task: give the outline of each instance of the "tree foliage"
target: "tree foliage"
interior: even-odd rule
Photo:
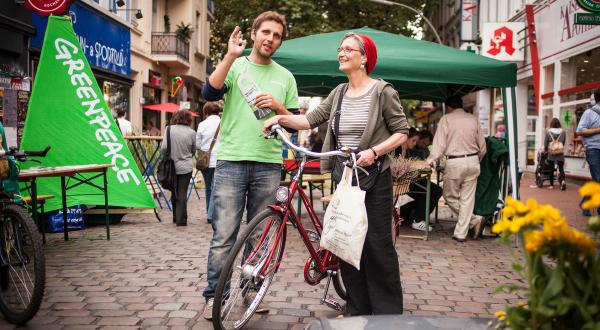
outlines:
[[[245,1],[233,0],[220,0],[215,2],[215,19],[211,24],[211,56],[214,61],[219,61],[226,51],[227,41],[235,26],[239,25],[244,33],[244,38],[250,42],[251,25],[255,17],[263,11],[274,10],[286,16],[288,28],[288,39],[315,34],[362,27],[366,26],[383,31],[410,36],[415,33],[408,25],[419,20],[415,12],[398,6],[388,6],[364,0],[252,0]],[[402,3],[417,9],[422,7],[426,0],[403,0]]]

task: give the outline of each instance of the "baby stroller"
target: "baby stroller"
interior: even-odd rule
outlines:
[[[553,186],[555,177],[555,171],[554,163],[548,163],[547,161],[548,155],[548,151],[538,151],[537,156],[537,164],[535,174],[535,180],[537,187],[542,188],[545,180],[549,180],[551,186]]]

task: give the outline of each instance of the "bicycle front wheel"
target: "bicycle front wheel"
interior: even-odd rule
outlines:
[[[214,299],[213,310],[213,325],[215,329],[240,329],[249,321],[266,294],[273,278],[277,270],[283,254],[286,231],[285,224],[280,214],[268,208],[251,220],[248,226],[238,238],[225,264],[222,269]]]
[[[16,324],[24,324],[36,315],[43,297],[45,284],[45,260],[42,249],[40,236],[34,223],[25,210],[17,205],[8,205],[1,210],[0,237],[0,309],[8,322]]]

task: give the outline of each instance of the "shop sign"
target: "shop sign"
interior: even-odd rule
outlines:
[[[149,70],[149,78],[148,80],[149,84],[158,87],[160,87],[162,77],[160,73],[155,71]]]
[[[537,34],[539,56],[541,61],[547,63],[564,57],[563,52],[567,51],[572,52],[574,48],[583,46],[586,47],[592,47],[593,40],[597,40],[600,33],[600,27],[597,25],[588,25],[576,24],[575,14],[584,13],[584,10],[578,5],[577,0],[558,0],[541,8],[535,15],[535,19]]]
[[[600,25],[600,13],[579,13],[575,14],[575,23],[581,25]]]
[[[183,110],[190,110],[191,108],[191,102],[189,101],[180,101],[180,109]]]
[[[466,41],[471,41],[477,39],[478,30],[478,0],[461,0],[461,40]]]
[[[33,11],[42,16],[57,15],[64,14],[73,0],[25,0],[25,7]]]
[[[75,32],[87,59],[91,65],[100,68],[111,71],[118,74],[128,76],[130,75],[130,33],[129,28],[108,17],[104,14],[89,7],[79,2],[75,2],[70,8],[69,13]],[[36,36],[30,40],[31,46],[37,48],[41,49],[47,24],[47,18],[36,14],[33,14],[33,24],[36,29]]]
[[[600,13],[600,0],[577,0],[577,4],[578,3],[580,7],[589,12],[596,13]]]
[[[482,40],[482,49],[481,54],[485,56],[504,61],[523,61],[524,59],[523,47],[519,39],[521,39],[519,36],[525,28],[525,24],[521,22],[502,22],[500,23],[485,23],[483,27]]]

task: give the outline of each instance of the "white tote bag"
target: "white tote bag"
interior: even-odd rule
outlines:
[[[365,204],[365,192],[360,189],[359,186],[352,186],[352,178],[353,170],[346,165],[341,180],[337,187],[327,208],[324,218],[324,226],[320,244],[321,247],[328,250],[341,259],[352,265],[359,270],[363,246],[366,237],[368,226],[367,214]]]

